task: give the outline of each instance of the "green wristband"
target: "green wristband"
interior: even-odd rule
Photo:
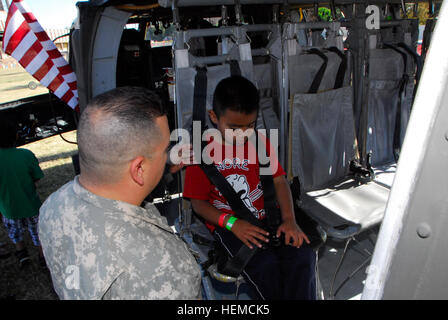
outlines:
[[[237,218],[232,216],[232,217],[229,218],[226,224],[226,229],[230,231],[231,231],[232,227],[234,223],[237,219]]]

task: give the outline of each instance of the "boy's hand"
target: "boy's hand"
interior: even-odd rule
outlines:
[[[196,159],[193,152],[193,146],[190,144],[186,144],[182,145],[177,145],[169,151],[169,155],[167,159],[167,162],[170,167],[169,172],[173,174],[177,172],[186,166],[196,163]]]
[[[277,232],[276,236],[279,238],[282,232],[285,234],[285,245],[290,245],[294,246],[298,248],[302,245],[304,240],[305,240],[306,243],[310,244],[310,242],[306,235],[300,228],[296,223],[295,221],[291,220],[286,220],[281,224],[277,230]],[[290,244],[291,240],[292,238],[292,244],[291,242]]]
[[[253,249],[252,243],[253,244],[261,248],[262,246],[259,241],[268,242],[270,241],[266,238],[269,234],[268,232],[241,219],[237,219],[234,223],[231,229],[235,236],[243,242],[247,246],[251,249]]]

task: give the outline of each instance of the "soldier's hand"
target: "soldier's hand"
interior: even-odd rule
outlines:
[[[235,236],[243,242],[247,246],[252,249],[254,244],[255,245],[261,248],[262,246],[260,242],[262,241],[267,243],[269,241],[267,237],[269,234],[268,232],[241,219],[237,219],[234,223],[231,229]]]

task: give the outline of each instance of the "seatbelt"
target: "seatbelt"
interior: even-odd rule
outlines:
[[[324,61],[323,63],[316,74],[310,87],[308,91],[308,93],[312,94],[313,93],[317,93],[318,90],[322,80],[325,73],[328,62],[328,57],[323,53],[319,50],[315,48],[313,48],[307,51],[309,52],[307,53],[317,55]]]
[[[344,83],[345,76],[347,68],[347,58],[345,54],[340,50],[336,47],[331,47],[326,50],[333,52],[337,54],[341,60],[337,73],[334,86],[334,89],[338,89],[342,87],[343,87]]]
[[[212,183],[217,187],[219,191],[228,202],[232,210],[237,218],[245,220],[254,225],[262,228],[262,222],[254,217],[254,216],[244,204],[240,197],[226,179],[219,171],[214,164],[209,165],[201,164],[200,167]],[[251,249],[244,244],[243,243],[238,251],[233,257],[228,259],[222,264],[218,266],[218,272],[234,277],[238,277],[251,259],[255,255],[259,248],[255,246]]]
[[[254,225],[261,227],[263,226],[260,220],[255,217],[246,206],[239,195],[236,192],[223,175],[222,175],[214,164],[201,164],[200,167],[212,183],[214,185],[218,188],[219,191],[227,201],[234,212],[236,217],[245,220]]]
[[[404,67],[402,78],[399,85],[399,99],[396,111],[396,116],[395,121],[393,143],[393,153],[396,163],[399,157],[400,151],[400,144],[401,122],[401,111],[403,96],[409,78],[407,74],[407,54],[399,49],[394,45],[389,44],[385,43],[384,46],[391,49],[395,51],[401,55],[403,59]]]
[[[436,22],[434,19],[427,19],[426,22],[424,30],[422,43],[421,52],[421,56],[423,61],[427,60],[426,59],[426,55],[430,45],[432,37],[432,33],[433,33]]]
[[[241,72],[239,64],[237,60],[232,60],[228,61],[228,63],[230,66],[230,72],[231,76],[241,76]]]
[[[417,54],[418,53],[406,44],[402,42],[397,45],[402,48],[412,56],[416,65],[415,84],[413,92],[413,96],[412,101],[414,101],[417,89],[420,79],[422,71],[423,65],[421,56]]]
[[[276,228],[280,225],[281,221],[281,213],[277,203],[276,193],[272,174],[262,175],[260,173],[260,181],[263,192],[264,204],[264,209],[265,209],[268,231],[268,232],[272,233],[277,231]],[[267,155],[266,149],[266,145],[258,137],[257,141],[260,143],[257,146],[258,159],[260,159],[266,155]],[[271,166],[270,161],[265,164],[261,164],[259,160],[260,171]],[[258,134],[257,130],[256,132],[257,136]]]

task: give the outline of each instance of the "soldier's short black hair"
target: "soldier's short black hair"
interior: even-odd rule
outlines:
[[[215,90],[213,98],[213,110],[218,118],[228,109],[246,114],[250,114],[259,110],[259,94],[257,89],[251,81],[241,76],[231,76],[220,81]]]

